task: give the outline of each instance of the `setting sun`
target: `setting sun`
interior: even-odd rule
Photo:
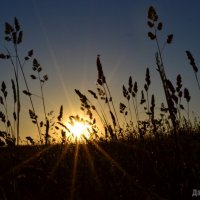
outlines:
[[[75,121],[72,123],[67,122],[67,126],[72,134],[73,134],[73,138],[76,140],[81,141],[85,139],[83,138],[85,138],[89,139],[90,135],[89,131],[90,127],[90,125],[89,124],[77,121]]]

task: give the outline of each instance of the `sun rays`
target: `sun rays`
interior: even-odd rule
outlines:
[[[79,141],[79,142],[84,140],[84,138],[90,139],[88,138],[90,138],[90,134],[88,130],[89,128],[90,130],[90,125],[86,123],[75,121],[72,123],[67,123],[66,125],[69,129],[73,136],[75,140],[75,141]]]

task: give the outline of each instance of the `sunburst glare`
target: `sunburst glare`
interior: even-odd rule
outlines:
[[[70,132],[71,136],[71,141],[73,142],[77,141],[80,142],[84,142],[87,138],[87,140],[89,139],[91,135],[90,136],[91,130],[91,126],[87,120],[85,120],[81,118],[82,119],[78,118],[73,118],[75,117],[71,118],[69,122],[66,122],[66,125]]]

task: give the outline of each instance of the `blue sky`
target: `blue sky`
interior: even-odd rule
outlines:
[[[61,104],[63,104],[66,116],[72,114],[80,113],[79,108],[79,100],[74,91],[75,88],[81,90],[84,94],[89,89],[95,90],[95,85],[97,77],[96,66],[96,58],[97,54],[101,54],[101,59],[107,79],[117,107],[120,101],[124,101],[122,95],[122,84],[127,85],[129,76],[132,75],[134,81],[138,81],[139,85],[139,89],[143,89],[146,68],[149,67],[152,81],[151,92],[155,94],[158,108],[161,101],[164,101],[161,83],[156,68],[154,55],[156,50],[156,46],[154,42],[149,40],[147,36],[149,29],[147,26],[147,13],[149,6],[153,5],[164,25],[162,33],[160,36],[160,42],[164,41],[167,34],[174,33],[174,42],[166,47],[164,55],[164,61],[168,78],[174,83],[179,72],[183,79],[183,87],[187,87],[191,93],[191,110],[198,114],[200,109],[199,101],[200,95],[193,73],[192,69],[188,62],[185,51],[190,50],[195,58],[197,66],[200,62],[200,47],[198,41],[200,33],[200,14],[199,16],[200,2],[196,0],[189,1],[147,0],[78,0],[74,1],[64,0],[31,0],[33,1],[25,0],[18,1],[10,0],[11,1],[2,0],[0,12],[0,50],[3,50],[5,43],[3,39],[4,25],[4,21],[12,22],[15,16],[19,19],[24,32],[24,39],[23,43],[20,47],[20,54],[23,58],[28,50],[34,49],[34,54],[42,66],[45,74],[48,74],[49,80],[45,88],[46,103],[48,107],[48,111],[53,110],[57,113]],[[26,130],[21,128],[21,136],[33,135],[36,130],[30,121],[28,114],[30,104],[27,97],[22,94],[23,102],[23,111],[22,115]],[[13,75],[11,66],[2,60],[0,63],[0,82],[5,81],[11,88],[10,79]],[[38,85],[30,81],[31,90],[38,94]],[[31,75],[31,63],[26,66],[26,74]],[[39,115],[41,102],[37,99],[35,99]],[[23,81],[22,80],[21,85],[24,90]]]

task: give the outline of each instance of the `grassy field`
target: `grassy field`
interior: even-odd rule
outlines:
[[[87,125],[88,137],[83,134],[81,142],[76,140],[73,133],[63,120],[63,108],[61,104],[59,114],[55,117],[53,111],[48,112],[45,102],[44,85],[48,80],[48,76],[43,74],[42,68],[38,60],[34,57],[33,50],[29,50],[25,57],[21,59],[18,53],[19,46],[22,42],[23,34],[19,22],[16,17],[13,24],[5,22],[5,42],[10,42],[11,50],[5,47],[5,52],[0,54],[0,59],[8,60],[13,68],[14,77],[11,81],[12,85],[11,96],[14,105],[8,105],[7,95],[10,91],[5,82],[1,82],[0,101],[0,120],[2,127],[0,131],[0,200],[36,200],[57,199],[62,200],[73,199],[82,200],[111,199],[115,200],[122,199],[145,199],[149,200],[158,199],[183,199],[200,198],[200,184],[200,123],[198,117],[191,118],[190,103],[191,97],[189,91],[183,84],[181,74],[177,75],[175,84],[168,79],[163,60],[163,55],[165,47],[173,42],[173,34],[167,35],[164,43],[160,42],[159,37],[163,25],[158,16],[155,9],[151,6],[148,10],[147,24],[149,29],[148,37],[155,42],[157,47],[155,55],[156,67],[163,89],[165,102],[158,106],[154,94],[150,93],[151,82],[150,69],[146,69],[144,88],[139,91],[137,81],[133,82],[132,77],[128,77],[128,86],[122,85],[122,94],[126,103],[120,102],[117,110],[116,102],[112,95],[105,76],[99,55],[97,56],[96,63],[98,75],[96,85],[96,91],[88,90],[89,95],[85,95],[79,89],[74,90],[80,99],[81,105],[80,109],[84,114],[85,118],[78,116],[69,116],[69,124],[76,129],[75,124]],[[20,131],[21,119],[20,110],[22,93],[27,96],[30,101],[29,118],[37,128],[38,142],[28,135],[26,138],[27,145],[20,145]],[[39,81],[39,91],[43,113],[43,121],[40,113],[38,117],[30,85],[28,85],[28,76],[33,81]],[[186,55],[191,66],[199,89],[200,89],[197,73],[198,69],[191,52],[186,50]],[[32,64],[32,74],[27,76],[23,69],[28,62]],[[19,79],[19,74],[23,79],[26,89],[22,91]],[[101,124],[102,130],[97,126]],[[57,139],[53,138],[56,133]],[[139,115],[144,112],[144,116]]]
[[[199,134],[191,133],[190,134],[182,132],[178,137],[179,144],[177,149],[173,136],[161,136],[157,138],[151,138],[143,140],[139,139],[113,142],[103,142],[83,144],[79,144],[40,146],[16,146],[12,148],[0,148],[1,157],[0,173],[0,199],[4,200],[9,199],[19,200],[32,199],[38,200],[47,199],[117,199],[192,199],[193,189],[200,189],[200,159],[199,155],[200,151],[200,138]]]

